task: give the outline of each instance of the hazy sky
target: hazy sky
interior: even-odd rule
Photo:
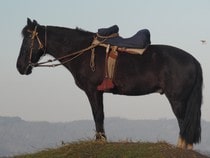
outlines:
[[[129,37],[136,33],[139,29],[148,28],[151,33],[151,42],[157,44],[166,44],[175,46],[184,49],[199,60],[203,68],[204,84],[204,88],[203,92],[204,98],[204,103],[202,107],[202,119],[210,121],[210,75],[209,71],[210,65],[210,0],[204,0],[132,0],[128,1],[118,0],[108,0],[104,1],[98,0],[64,0],[60,1],[52,0],[1,0],[0,3],[0,92],[0,116],[19,116],[25,120],[61,122],[84,119],[92,119],[92,115],[89,103],[83,91],[76,87],[72,75],[64,67],[50,68],[35,68],[30,76],[23,76],[18,73],[16,69],[16,62],[19,52],[22,40],[21,31],[26,24],[27,17],[35,19],[42,25],[51,25],[75,28],[77,26],[89,31],[96,32],[99,27],[108,27],[114,24],[118,25],[120,29],[120,34],[125,37]],[[133,97],[104,94],[104,101],[105,117],[120,117],[132,119],[146,119],[175,118],[169,103],[164,95],[155,94]],[[202,38],[208,42],[204,45],[201,43]],[[49,59],[48,55],[43,59]]]

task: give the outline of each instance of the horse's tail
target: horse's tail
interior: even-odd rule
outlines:
[[[201,139],[201,112],[202,96],[203,80],[202,69],[200,64],[195,60],[196,70],[196,77],[194,85],[188,99],[184,122],[183,125],[183,129],[184,130],[180,131],[181,136],[185,139],[188,144],[199,143]]]

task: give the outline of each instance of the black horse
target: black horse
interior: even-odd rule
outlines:
[[[194,143],[199,143],[201,139],[201,127],[200,123],[201,115],[202,93],[202,83],[203,85],[202,70],[200,64],[193,56],[182,50],[171,46],[163,45],[150,45],[146,50],[143,55],[134,55],[126,53],[119,53],[116,64],[113,82],[115,86],[109,93],[134,96],[139,95],[143,95],[155,92],[160,92],[167,97],[171,105],[173,111],[178,121],[180,130],[178,142],[178,147],[192,149]],[[20,74],[28,75],[32,72],[32,68],[39,65],[38,62],[43,55],[50,54],[71,72],[75,80],[77,86],[85,92],[89,100],[91,106],[96,128],[96,139],[105,139],[103,101],[103,95],[104,91],[97,90],[97,86],[103,81],[105,72],[105,48],[100,46],[95,46],[95,56],[94,60],[95,64],[95,72],[90,67],[90,63],[92,55],[91,50],[91,45],[96,33],[93,33],[79,29],[72,29],[60,27],[48,26],[44,26],[40,25],[35,21],[28,19],[27,24],[22,30],[23,40],[19,56],[17,62],[17,68]]]

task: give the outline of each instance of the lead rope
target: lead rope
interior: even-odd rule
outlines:
[[[91,53],[90,66],[92,71],[95,72],[95,48],[93,48],[91,49]]]
[[[97,33],[95,38],[94,39],[92,43],[92,45],[99,45],[103,44],[104,41],[110,38],[116,37],[120,35],[117,33],[112,34],[108,36],[102,36]],[[95,47],[91,49],[91,53],[90,66],[92,71],[95,72]],[[106,55],[107,57],[108,53],[110,46],[108,43],[105,47],[106,47]],[[97,37],[102,38],[100,39],[105,39],[101,42],[98,42]]]

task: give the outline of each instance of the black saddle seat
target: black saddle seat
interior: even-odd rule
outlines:
[[[101,36],[110,36],[111,35],[119,32],[119,27],[116,25],[114,25],[108,28],[102,28],[98,29],[98,35]]]
[[[134,48],[141,49],[145,48],[149,45],[151,44],[150,37],[150,33],[148,29],[145,29],[138,31],[135,35],[129,38],[124,38],[120,36],[117,36],[112,38],[108,38],[104,43],[120,47],[130,48]],[[101,36],[108,36],[115,33],[118,33],[119,29],[117,25],[114,25],[114,26],[107,28],[103,28],[98,30],[98,34]]]

